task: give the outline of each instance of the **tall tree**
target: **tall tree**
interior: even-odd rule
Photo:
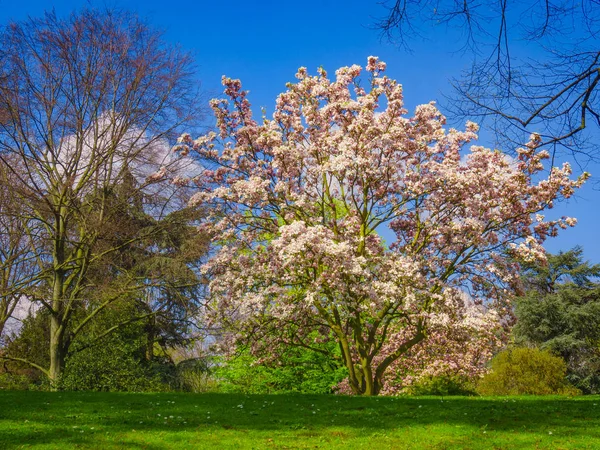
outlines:
[[[169,141],[183,125],[189,126],[198,114],[197,91],[191,88],[193,77],[193,62],[189,55],[163,41],[160,34],[129,13],[113,10],[82,10],[63,19],[50,12],[42,18],[9,24],[0,34],[0,78],[6,81],[0,87],[0,109],[6,113],[0,126],[0,160],[10,169],[9,159],[17,160],[22,170],[13,170],[12,175],[18,179],[20,188],[15,191],[21,203],[31,211],[30,219],[43,227],[47,248],[43,268],[38,275],[47,288],[47,293],[35,299],[48,311],[50,323],[49,368],[41,368],[54,383],[60,379],[68,350],[78,334],[105,306],[140,286],[133,278],[111,284],[112,291],[90,309],[87,300],[96,287],[90,270],[111,255],[152,233],[155,228],[152,223],[132,235],[123,234],[123,240],[113,231],[128,221],[115,206],[113,191],[133,176],[137,202],[166,188],[165,198],[175,198],[173,185],[167,188],[162,178],[170,169],[168,163]],[[163,203],[146,211],[157,219],[171,209]],[[118,273],[118,263],[109,264]]]
[[[504,258],[504,251],[534,260],[546,256],[540,244],[560,227],[576,224],[572,217],[549,222],[533,215],[562,197],[569,197],[587,176],[570,180],[571,167],[553,168],[549,180],[537,178],[549,153],[537,150],[539,136],[518,151],[518,160],[511,160],[499,151],[473,146],[466,157],[461,157],[461,147],[476,137],[477,125],[468,122],[466,131],[444,130],[445,119],[433,104],[420,105],[412,118],[405,117],[402,86],[383,74],[386,64],[371,56],[366,67],[366,80],[360,80],[361,66],[339,68],[331,80],[323,68],[313,77],[302,67],[295,76],[299,79],[277,98],[273,119],[254,120],[248,98],[239,80],[222,79],[228,99],[211,101],[219,131],[192,140],[189,134],[181,136],[180,152],[195,151],[209,168],[196,180],[200,191],[192,197],[192,204],[207,205],[210,217],[203,229],[211,233],[218,249],[204,268],[211,276],[210,290],[213,318],[233,328],[233,339],[253,341],[254,349],[276,352],[279,345],[296,345],[323,352],[320,340],[333,338],[338,344],[353,393],[375,395],[381,391],[385,373],[392,364],[427,336],[430,318],[445,310],[445,305],[467,288],[475,301],[501,302],[506,290],[516,278],[516,267]],[[404,332],[398,341],[390,342],[390,333]],[[383,358],[378,358],[386,344],[391,344]]]
[[[598,47],[600,36],[600,8],[595,0],[530,0],[518,2],[499,1],[483,2],[471,0],[393,0],[384,3],[387,12],[376,25],[387,37],[401,45],[409,46],[414,37],[427,37],[434,27],[444,32],[454,29],[462,38],[463,50],[473,55],[472,68],[454,81],[457,96],[450,96],[447,107],[455,116],[473,118],[488,118],[499,138],[521,143],[531,131],[540,133],[544,144],[552,144],[552,148],[585,157],[583,161],[600,156],[595,145],[583,146],[591,134],[581,133],[588,128],[598,130],[600,123],[599,85],[600,77],[600,54]]]
[[[573,384],[585,392],[592,393],[600,393],[600,285],[597,281],[600,277],[600,264],[592,265],[583,260],[583,249],[576,247],[570,251],[548,256],[547,266],[527,265],[524,269],[523,278],[526,294],[517,300],[515,311],[517,321],[513,331],[516,340],[521,343],[538,346],[552,351],[561,355],[568,364],[568,377]]]

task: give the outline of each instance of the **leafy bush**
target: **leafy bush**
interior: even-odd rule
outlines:
[[[142,324],[134,323],[117,331],[105,338],[96,345],[75,353],[68,357],[60,388],[67,390],[113,391],[128,391],[132,392],[149,391],[161,391],[170,390],[170,382],[175,378],[174,365],[159,358],[149,361],[145,358],[145,344]]]
[[[40,388],[38,386],[33,384],[28,376],[24,374],[0,373],[0,390],[32,390]]]
[[[438,376],[433,376],[421,379],[410,387],[407,392],[411,395],[431,395],[438,396],[461,395],[475,395],[475,385],[469,378],[462,376],[457,376],[442,375]]]
[[[218,382],[220,392],[231,393],[262,394],[273,393],[273,388],[275,384],[267,367],[256,363],[256,359],[247,353],[226,359],[222,364],[215,368],[215,376]]]
[[[514,348],[499,353],[491,362],[491,371],[481,379],[477,391],[483,395],[574,395],[580,393],[577,389],[569,385],[566,378],[567,368],[565,361],[549,352],[533,348]]]
[[[182,391],[195,393],[218,392],[219,390],[219,383],[211,373],[186,368],[185,370],[178,372],[178,380],[177,389]]]
[[[215,376],[219,383],[219,392],[257,394],[297,392],[301,393],[320,394],[332,393],[337,385],[347,376],[347,370],[325,355],[298,348],[291,348],[275,362],[267,363],[262,363],[245,350],[237,356],[228,359],[215,368]]]
[[[209,357],[201,357],[199,358],[192,358],[181,361],[176,367],[176,389],[182,391],[198,393],[210,392],[214,392],[218,391],[218,383],[214,376],[212,366],[213,358]]]
[[[143,321],[136,321],[121,327],[104,337],[98,338],[106,328],[138,313],[130,303],[125,303],[118,308],[116,304],[99,314],[96,321],[80,335],[70,349],[70,353],[67,357],[64,373],[58,387],[65,390],[116,391],[160,391],[171,390],[176,380],[175,366],[167,357],[153,356],[148,358],[148,324]],[[20,332],[9,341],[7,348],[8,353],[31,361],[43,367],[48,367],[49,323],[46,311],[41,311],[24,320]],[[23,363],[10,361],[7,365],[11,373],[23,375],[28,379],[28,383],[11,384],[11,389],[49,388],[49,384],[43,373]]]

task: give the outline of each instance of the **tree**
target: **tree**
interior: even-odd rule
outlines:
[[[375,395],[381,391],[386,371],[393,363],[426,338],[430,319],[461,291],[468,290],[474,301],[499,304],[517,275],[517,266],[507,261],[504,251],[533,260],[545,257],[540,243],[559,228],[576,224],[571,217],[548,222],[538,215],[538,223],[531,215],[570,195],[588,175],[570,181],[570,166],[552,169],[550,178],[535,182],[549,153],[537,150],[538,136],[518,152],[518,160],[511,160],[500,152],[474,146],[464,158],[460,152],[462,145],[476,138],[477,125],[468,122],[466,131],[444,130],[445,119],[433,104],[420,105],[412,118],[406,118],[401,85],[383,75],[385,64],[370,56],[366,70],[370,77],[362,87],[359,65],[337,69],[335,81],[322,69],[313,77],[302,67],[296,75],[299,81],[278,97],[273,119],[253,120],[250,104],[239,80],[222,78],[228,100],[212,100],[219,130],[193,140],[188,133],[181,136],[178,150],[185,154],[194,150],[208,169],[195,180],[199,188],[190,203],[205,205],[210,217],[201,229],[211,234],[217,248],[203,270],[210,275],[211,319],[234,330],[233,341],[252,340],[253,350],[277,356],[278,347],[299,346],[323,352],[322,339],[337,342],[353,393]],[[382,359],[377,358],[399,328],[406,333]],[[388,247],[380,235],[391,239]]]
[[[189,207],[164,199],[154,200],[150,206],[144,193],[139,191],[135,181],[131,178],[108,190],[107,207],[115,216],[104,224],[101,241],[96,249],[99,255],[89,267],[87,275],[88,283],[94,287],[94,291],[87,294],[83,315],[94,312],[93,320],[102,324],[85,326],[95,331],[88,330],[85,337],[86,343],[81,342],[71,346],[70,353],[76,353],[103,342],[108,335],[135,321],[142,321],[146,336],[146,356],[149,362],[153,359],[157,345],[164,351],[168,347],[184,344],[191,336],[197,323],[197,314],[202,298],[203,284],[197,268],[208,249],[207,237],[196,232],[195,224],[201,219],[203,212],[198,208]],[[121,320],[108,320],[100,316],[107,314],[97,308],[108,301],[111,308],[139,312]],[[154,217],[145,210],[153,207],[168,206],[177,208],[160,218]],[[163,185],[162,189],[172,196],[169,189]],[[112,251],[105,253],[107,247]]]
[[[22,319],[17,333],[10,333],[6,337],[5,351],[14,359],[2,361],[1,373],[10,376],[17,376],[23,380],[25,385],[48,386],[48,377],[35,366],[47,367],[49,362],[48,348],[50,339],[50,323],[47,310],[42,309],[32,311]],[[24,364],[23,360],[29,361]]]
[[[568,370],[567,375],[572,384],[587,393],[600,393],[600,286],[596,280],[600,277],[600,264],[592,265],[583,260],[583,249],[576,247],[570,251],[548,256],[548,266],[528,265],[524,270],[523,279],[526,290],[525,295],[517,299],[515,310],[517,321],[513,331],[516,341],[522,344],[538,346],[562,356],[567,363]]]
[[[37,262],[36,253],[31,243],[36,241],[36,230],[32,229],[32,224],[28,222],[26,214],[18,200],[11,192],[17,182],[4,165],[4,162],[0,162],[0,342],[3,341],[3,333],[6,323],[13,315],[18,305],[28,302],[28,295],[35,286]]]
[[[165,358],[149,360],[146,357],[146,336],[145,323],[141,321],[130,321],[129,318],[146,313],[144,304],[131,302],[116,302],[103,309],[94,321],[80,333],[68,353],[63,374],[58,384],[61,389],[74,390],[123,391],[165,390],[173,377],[174,365]],[[11,356],[32,362],[44,368],[49,362],[48,348],[50,335],[48,312],[42,309],[29,315],[23,321],[18,333],[10,335],[7,340],[6,350]],[[6,373],[9,379],[16,377],[23,377],[28,381],[26,385],[48,387],[48,378],[40,371],[19,361],[12,360],[3,362],[0,373]],[[96,338],[116,323],[122,324],[117,329],[100,339]]]
[[[450,111],[460,117],[492,119],[492,128],[501,139],[507,139],[511,142],[523,142],[526,132],[535,131],[540,133],[544,144],[553,144],[554,150],[564,149],[573,154],[593,158],[599,156],[595,147],[584,148],[583,129],[600,126],[598,86],[600,74],[598,43],[600,28],[600,11],[595,0],[557,0],[514,2],[503,0],[497,2],[410,0],[394,0],[387,3],[387,14],[375,25],[391,40],[407,46],[414,37],[427,35],[426,28],[443,26],[457,29],[462,36],[465,50],[473,53],[473,66],[454,82],[457,95],[451,97],[447,105]]]
[[[31,213],[29,219],[44,228],[43,265],[37,276],[47,289],[35,299],[48,313],[50,325],[49,367],[33,366],[43,371],[55,386],[63,371],[66,357],[73,340],[108,305],[140,287],[139,279],[121,260],[106,261],[121,250],[147,238],[160,228],[150,221],[127,236],[129,216],[122,217],[120,208],[113,208],[115,188],[130,180],[136,194],[127,198],[132,202],[142,202],[153,219],[159,219],[172,209],[163,199],[178,199],[174,185],[167,185],[163,176],[171,170],[168,163],[169,139],[178,134],[182,125],[189,126],[199,113],[196,91],[191,88],[193,65],[189,55],[164,43],[160,35],[131,14],[113,10],[83,10],[62,20],[53,13],[21,23],[10,23],[0,34],[0,110],[5,112],[0,128],[0,159],[19,182],[14,192]],[[114,277],[106,283],[101,303],[89,301],[98,286],[91,270],[104,264]],[[19,170],[13,169],[8,160],[17,160]]]
[[[111,209],[118,208],[122,217],[111,234],[111,240],[131,240],[131,233],[140,233],[145,237],[117,250],[108,258],[99,258],[87,272],[88,284],[93,286],[93,292],[85,292],[86,298],[72,314],[67,332],[67,336],[74,336],[65,358],[65,368],[58,385],[61,389],[122,390],[162,390],[173,383],[175,366],[170,356],[172,349],[188,343],[197,334],[193,322],[200,305],[202,284],[194,267],[206,252],[206,239],[190,225],[190,220],[198,215],[198,210],[184,209],[170,214],[154,226],[155,230],[150,236],[140,224],[150,219],[134,207],[134,215],[129,201],[121,197],[129,190],[123,184],[119,186],[121,192],[111,205]],[[48,311],[43,309],[29,314],[18,331],[7,336],[5,350],[11,361],[3,366],[8,372],[26,374],[31,384],[38,384],[43,374],[38,370],[32,370],[23,361],[34,367],[46,367],[49,362],[48,348],[50,331]],[[108,298],[112,301],[99,308]],[[113,299],[115,292],[123,294]],[[94,320],[87,320],[92,312]]]

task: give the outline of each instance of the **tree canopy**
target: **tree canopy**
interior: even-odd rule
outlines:
[[[276,356],[278,346],[300,346],[323,352],[322,340],[337,341],[353,393],[374,395],[381,391],[386,370],[414,346],[424,340],[434,316],[441,320],[458,304],[456,297],[467,291],[475,303],[499,304],[518,276],[517,267],[506,258],[507,252],[532,261],[546,257],[540,243],[559,230],[577,222],[569,217],[548,222],[538,213],[560,198],[569,198],[588,174],[572,181],[570,165],[552,169],[548,179],[539,176],[549,152],[537,150],[541,139],[535,134],[526,146],[517,150],[518,159],[512,161],[499,151],[473,145],[464,156],[460,149],[476,138],[477,125],[469,122],[465,131],[444,128],[445,118],[432,103],[417,107],[414,116],[406,118],[401,85],[384,75],[386,65],[372,56],[364,70],[358,65],[338,69],[332,79],[322,67],[314,77],[300,67],[296,79],[277,99],[273,118],[254,119],[248,98],[239,81],[223,77],[227,99],[211,101],[219,130],[194,139],[188,134],[181,135],[178,151],[186,155],[191,151],[209,168],[194,180],[199,189],[190,202],[207,207],[210,216],[201,229],[212,235],[216,251],[203,270],[210,276],[211,318],[231,328],[233,341],[250,340],[255,351]],[[483,305],[469,320],[487,327],[489,318]],[[382,233],[393,238],[384,244]]]

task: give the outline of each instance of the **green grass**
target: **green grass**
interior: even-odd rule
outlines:
[[[281,449],[285,448],[396,449],[528,449],[539,448],[570,449],[579,448],[600,449],[600,397],[558,398],[554,397],[484,398],[453,397],[444,399],[431,397],[397,398],[362,398],[338,396],[297,395],[170,394],[0,392],[0,449],[28,448],[169,449]]]

